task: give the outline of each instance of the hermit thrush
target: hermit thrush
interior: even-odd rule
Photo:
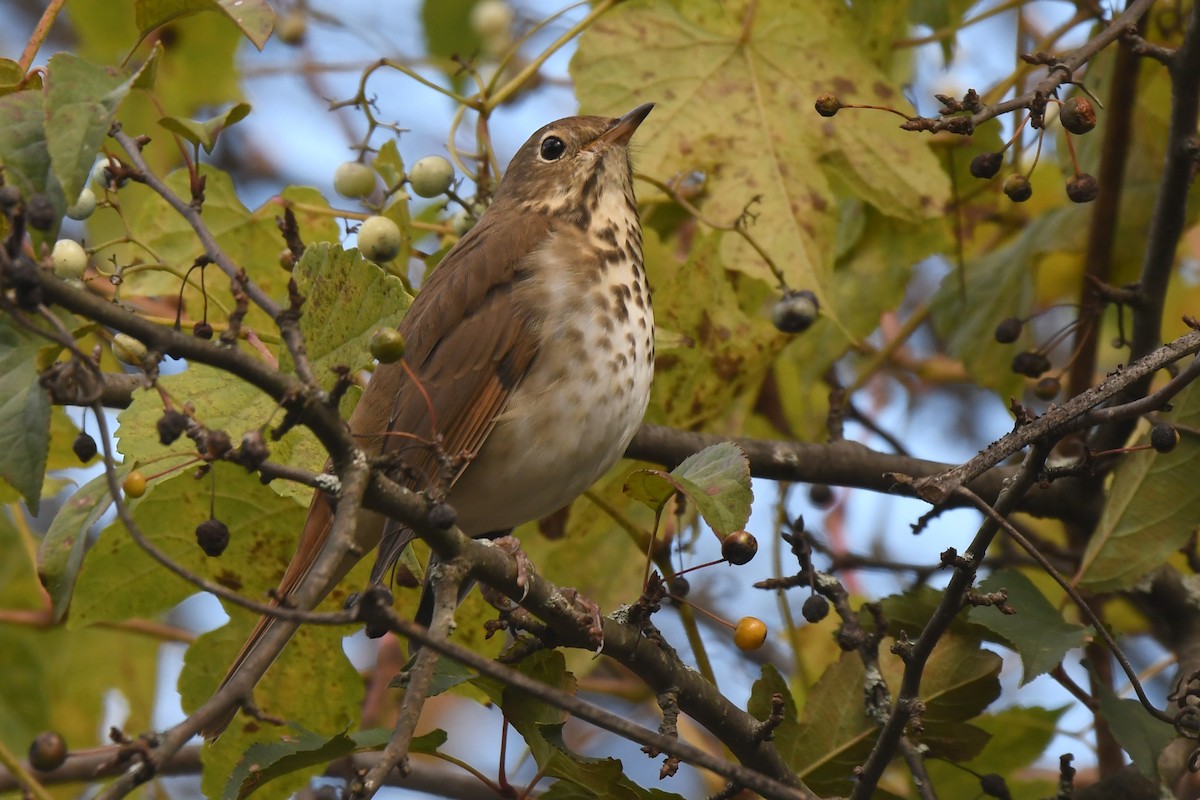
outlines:
[[[648,402],[654,359],[654,325],[641,248],[642,241],[628,149],[629,139],[653,107],[648,103],[617,119],[589,116],[560,119],[536,131],[515,155],[490,207],[433,271],[399,327],[407,342],[405,362],[379,365],[350,420],[351,429],[369,456],[389,455],[398,475],[410,488],[446,498],[462,531],[475,537],[503,531],[554,512],[576,498],[620,458],[639,425]],[[331,511],[327,497],[317,492],[298,549],[277,592],[285,599],[303,582],[330,531]],[[409,534],[373,512],[360,514],[356,536],[360,553],[347,555],[339,579],[387,533],[374,576],[381,577],[407,543]],[[225,678],[229,681],[277,620],[263,617]],[[209,737],[219,734],[233,717],[233,712],[204,731]]]

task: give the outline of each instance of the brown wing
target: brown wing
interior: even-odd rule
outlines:
[[[550,234],[548,218],[521,216],[508,215],[487,214],[443,259],[415,299],[399,328],[406,341],[405,361],[379,365],[348,423],[368,455],[399,451],[412,476],[409,488],[449,490],[449,485],[439,486],[439,463],[433,443],[435,433],[441,437],[441,450],[451,457],[478,452],[520,379],[536,356],[536,340],[526,318],[512,302],[513,283],[520,278],[523,258]],[[333,516],[327,498],[317,491],[296,552],[278,588],[278,597],[289,597],[302,584],[329,535]],[[222,686],[233,677],[276,620],[262,617],[222,682]],[[210,739],[220,734],[235,715],[236,709],[201,732]],[[358,533],[364,552],[374,547],[381,532],[377,529]],[[335,579],[340,580],[353,565],[354,559],[349,559]],[[415,383],[402,365],[411,368]],[[451,484],[461,471],[449,476]]]
[[[513,288],[524,259],[549,232],[549,221],[524,216],[516,226],[509,215],[487,215],[447,256],[434,271],[400,326],[407,344],[405,361],[379,365],[349,423],[369,453],[400,453],[405,466],[415,474],[406,483],[415,490],[446,490],[457,474],[450,475],[447,485],[439,485],[437,450],[432,443],[439,436],[441,451],[452,458],[478,451],[519,380],[536,356],[536,340],[527,317],[513,302]]]

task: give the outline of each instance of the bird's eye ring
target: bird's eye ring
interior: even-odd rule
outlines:
[[[543,160],[548,161],[555,161],[561,158],[564,154],[566,150],[566,146],[562,139],[556,136],[551,135],[542,140],[540,147],[540,155]]]

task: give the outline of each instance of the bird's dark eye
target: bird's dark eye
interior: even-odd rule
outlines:
[[[540,149],[540,156],[546,161],[555,161],[562,157],[566,150],[566,146],[564,142],[556,136],[549,136],[541,142]]]

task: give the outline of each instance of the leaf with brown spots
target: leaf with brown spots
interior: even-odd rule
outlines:
[[[893,115],[867,111],[823,120],[812,107],[817,95],[840,85],[843,102],[880,102],[882,94],[892,106],[906,106],[902,92],[872,60],[872,46],[859,35],[857,18],[842,0],[771,0],[724,2],[713,0],[630,0],[603,17],[583,35],[570,68],[583,110],[616,115],[649,100],[657,104],[638,147],[637,170],[661,180],[698,170],[706,175],[705,193],[695,201],[710,220],[731,224],[751,205],[750,230],[783,271],[790,286],[816,291],[827,314],[840,320],[844,310],[830,301],[839,202],[847,195],[865,201],[884,215],[913,223],[942,216],[949,193],[948,179],[929,149],[929,139],[899,131]],[[720,253],[729,267],[773,282],[765,263],[740,237],[727,236]]]

